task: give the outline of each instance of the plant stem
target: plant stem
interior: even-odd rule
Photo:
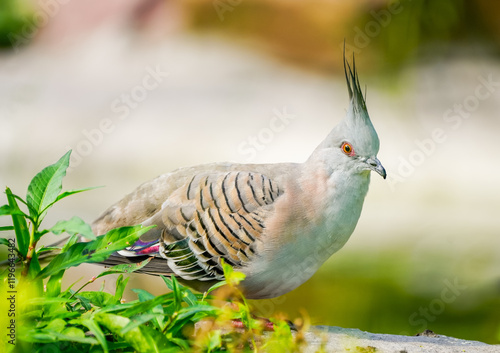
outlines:
[[[89,284],[94,282],[96,278],[95,276],[90,279],[90,280],[85,283],[76,291],[68,298],[71,299],[78,293],[86,286]]]
[[[36,248],[37,241],[35,239],[35,227],[33,223],[32,223],[31,227],[29,244],[25,265],[22,272],[22,276],[25,277],[28,275],[32,257]]]

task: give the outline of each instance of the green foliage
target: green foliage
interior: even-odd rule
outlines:
[[[16,48],[29,42],[34,37],[37,27],[33,20],[33,10],[32,5],[30,2],[22,0],[2,0],[0,3],[0,47],[11,47]]]
[[[468,22],[474,19],[466,20],[467,7],[474,8],[475,4],[468,4],[463,0],[443,0],[439,1],[425,0],[416,1],[408,0],[401,0],[393,3],[398,10],[390,15],[386,29],[380,20],[376,21],[373,12],[366,12],[364,22],[359,26],[364,29],[365,35],[369,33],[366,29],[370,22],[377,22],[381,29],[379,35],[373,36],[374,43],[383,56],[383,64],[389,74],[406,63],[416,55],[418,49],[434,43],[440,43],[440,45],[433,48],[433,55],[437,47],[442,47],[441,50],[446,50],[446,43],[464,37],[463,28],[469,28]],[[388,13],[389,3],[377,11]]]
[[[133,244],[141,235],[152,227],[148,227],[137,226],[133,227],[125,227],[112,230],[106,234],[96,238],[96,240],[89,242],[83,242],[75,243],[65,251],[59,254],[42,270],[37,274],[36,278],[45,278],[70,267],[79,265],[82,263],[94,263],[103,261],[108,258],[111,254]]]
[[[61,192],[62,188],[62,180],[66,174],[66,170],[69,165],[70,152],[67,152],[59,161],[45,168],[33,178],[28,187],[26,198],[27,204],[31,218],[36,225],[39,225],[49,207],[54,203]]]
[[[196,294],[179,283],[175,277],[162,277],[169,292],[158,297],[142,289],[132,289],[137,295],[136,301],[124,302],[123,295],[128,279],[123,276],[146,266],[150,259],[138,263],[118,265],[105,270],[87,281],[78,290],[63,289],[61,283],[67,269],[85,263],[93,263],[103,261],[113,253],[132,244],[151,227],[138,226],[118,228],[96,238],[88,224],[78,217],[60,221],[48,229],[42,229],[41,224],[46,214],[55,203],[68,196],[88,189],[62,192],[62,181],[68,167],[70,151],[60,160],[44,169],[34,177],[29,185],[26,200],[6,189],[8,203],[0,208],[0,216],[11,216],[12,226],[1,227],[0,231],[14,231],[16,239],[0,238],[0,244],[9,247],[16,255],[16,291],[22,294],[17,302],[17,328],[16,345],[7,345],[7,351],[54,352],[70,351],[87,352],[171,352],[185,351],[216,352],[224,351],[235,352],[257,351],[259,346],[268,351],[281,351],[278,347],[286,347],[288,351],[298,351],[299,346],[291,334],[287,323],[275,321],[275,332],[266,340],[254,339],[262,334],[264,327],[261,320],[255,319],[250,313],[250,307],[237,286],[245,276],[223,263],[226,280],[214,286],[204,294]],[[89,284],[101,277],[118,274],[114,294],[101,291],[81,291]],[[38,241],[48,233],[69,235],[69,240],[61,247],[37,247]],[[234,331],[231,322],[236,319],[241,321],[247,329],[243,333]],[[57,254],[46,263],[42,260],[48,252]],[[216,300],[208,294],[216,290],[220,293]],[[78,234],[86,237],[89,242],[78,242]],[[2,283],[7,283],[7,271],[3,271]],[[235,300],[230,306],[226,301],[229,297]],[[20,209],[18,202],[26,207],[27,211]]]
[[[81,235],[89,240],[95,240],[96,238],[92,231],[91,227],[80,218],[76,216],[67,221],[63,220],[56,223],[50,230],[54,234],[58,235],[63,233],[67,233],[71,235],[76,235],[80,234]]]

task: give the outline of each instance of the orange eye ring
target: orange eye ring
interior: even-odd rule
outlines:
[[[354,156],[355,154],[354,150],[351,144],[347,142],[344,142],[341,147],[341,148],[343,152],[344,153],[349,156]]]

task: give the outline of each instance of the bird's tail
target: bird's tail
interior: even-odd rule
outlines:
[[[119,253],[113,253],[106,259],[100,262],[91,263],[93,264],[106,267],[110,267],[123,264],[135,264],[143,261],[151,257],[151,260],[144,267],[133,272],[139,273],[143,273],[156,276],[163,275],[168,276],[174,273],[168,265],[166,260],[162,258],[150,255],[128,256],[124,256]],[[40,253],[39,258],[39,262],[48,262],[60,253],[60,249],[54,249]],[[67,237],[47,246],[50,248],[56,248],[66,243],[70,238]]]
[[[121,255],[117,253],[114,253],[104,261],[94,264],[100,265],[106,267],[111,267],[116,265],[127,264],[135,264],[143,261],[149,258],[152,258],[144,267],[133,272],[137,273],[143,273],[158,276],[163,275],[168,276],[174,273],[167,264],[167,262],[165,259],[154,256],[142,256],[126,257]]]

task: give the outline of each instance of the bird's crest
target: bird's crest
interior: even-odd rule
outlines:
[[[360,85],[355,62],[354,53],[352,59],[352,64],[347,60],[344,47],[343,59],[344,61],[344,70],[350,101],[345,119],[334,129],[335,133],[337,139],[351,139],[350,143],[355,143],[357,151],[366,155],[376,155],[379,148],[379,142],[378,137],[370,119],[367,109],[364,96]]]
[[[353,105],[354,109],[366,111],[367,110],[364,97],[359,83],[358,75],[356,70],[354,52],[353,55],[352,64],[352,68],[345,56],[345,45],[344,48],[343,58],[344,62],[344,70],[350,99]]]

